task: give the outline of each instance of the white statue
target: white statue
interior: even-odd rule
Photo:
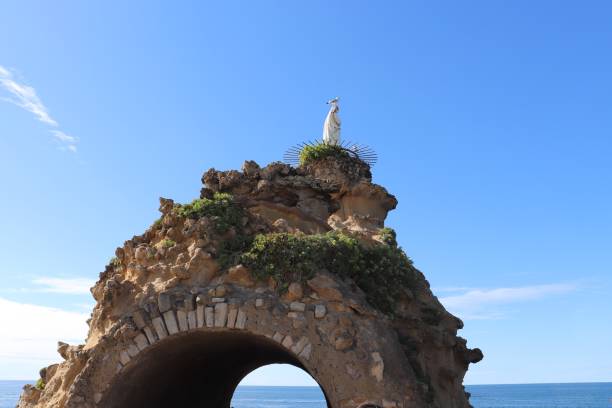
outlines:
[[[338,115],[339,108],[338,104],[339,98],[337,97],[327,102],[331,106],[324,123],[323,130],[323,143],[330,145],[338,145],[340,142],[340,131],[341,123],[340,119]]]

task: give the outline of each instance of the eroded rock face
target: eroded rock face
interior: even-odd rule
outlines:
[[[398,301],[393,317],[382,313],[367,302],[363,291],[353,282],[323,270],[303,282],[291,282],[281,292],[277,281],[257,279],[245,265],[221,263],[223,245],[240,236],[262,233],[317,234],[339,229],[356,236],[367,245],[378,245],[386,216],[398,203],[383,187],[372,183],[369,166],[353,159],[341,160],[328,158],[297,169],[277,162],[262,168],[254,162],[246,161],[241,171],[206,171],[201,198],[211,198],[216,193],[229,193],[246,212],[239,224],[221,232],[214,217],[185,217],[177,213],[174,201],[160,198],[161,217],[143,234],[124,242],[91,291],[96,301],[86,344],[72,347],[61,342],[58,351],[64,360],[41,371],[44,389],[25,386],[18,408],[55,407],[189,406],[199,404],[227,408],[235,385],[257,366],[283,361],[304,368],[318,381],[326,395],[329,408],[352,408],[360,406],[461,408],[470,406],[461,382],[469,364],[482,359],[480,349],[468,350],[465,340],[456,335],[463,322],[448,313],[431,292],[424,276],[419,272],[415,283]],[[201,389],[203,382],[212,386],[204,396]],[[225,364],[219,355],[226,355],[231,364]]]

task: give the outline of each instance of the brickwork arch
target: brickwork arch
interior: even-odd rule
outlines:
[[[66,406],[94,406],[108,408],[135,406],[159,407],[168,406],[200,406],[228,408],[235,388],[246,375],[257,368],[274,363],[287,363],[303,369],[313,377],[325,394],[329,408],[353,407],[365,401],[363,395],[367,395],[367,401],[389,407],[402,407],[395,381],[383,381],[385,366],[383,349],[373,340],[384,331],[372,314],[362,309],[360,314],[350,307],[350,298],[343,302],[320,299],[305,299],[289,301],[267,287],[247,288],[230,284],[216,285],[204,288],[178,288],[153,297],[112,331],[115,335],[102,340],[100,344],[108,350],[90,359],[75,382],[82,389],[87,389],[87,383],[105,384],[90,395],[73,393]],[[208,295],[223,288],[224,297]]]

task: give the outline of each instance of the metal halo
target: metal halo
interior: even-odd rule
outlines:
[[[376,152],[368,146],[348,141],[341,141],[337,146],[348,153],[352,157],[356,158],[366,163],[371,167],[377,162],[378,158]],[[293,146],[286,150],[283,156],[283,160],[284,162],[293,166],[298,166],[300,163],[300,154],[303,149],[308,146],[316,146],[321,144],[324,142],[316,141],[307,141]]]

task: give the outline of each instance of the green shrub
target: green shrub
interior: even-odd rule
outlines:
[[[381,239],[384,243],[393,247],[397,247],[396,233],[394,229],[387,227],[385,227],[380,230],[379,236],[380,234]]]
[[[233,197],[229,194],[216,192],[212,199],[206,198],[197,199],[188,204],[180,205],[176,205],[174,209],[175,213],[181,216],[188,218],[197,219],[203,217],[208,217],[213,220],[216,232],[221,233],[227,232],[232,226],[239,227],[245,214],[241,206],[234,202]]]
[[[400,248],[380,244],[368,247],[364,246],[354,237],[336,232],[330,232],[325,234],[307,235],[298,235],[283,233],[275,233],[255,236],[247,251],[238,258],[241,263],[250,268],[255,278],[265,280],[272,276],[278,283],[280,288],[286,287],[287,283],[293,281],[304,281],[313,277],[318,271],[325,270],[343,277],[351,278],[365,293],[369,302],[384,313],[393,314],[397,299],[402,295],[404,288],[414,287],[416,272],[411,261]]]
[[[327,157],[346,158],[350,157],[349,153],[341,147],[336,145],[331,145],[323,143],[315,145],[308,145],[303,148],[300,152],[299,159],[300,165],[304,165],[310,162],[323,159]]]
[[[109,264],[116,268],[120,266],[121,266],[121,260],[115,256],[110,259]]]
[[[177,244],[176,243],[174,240],[167,238],[160,241],[160,245],[164,248],[170,248]]]
[[[36,382],[34,386],[37,389],[42,391],[43,390],[44,390],[46,384],[42,378],[39,378]]]

